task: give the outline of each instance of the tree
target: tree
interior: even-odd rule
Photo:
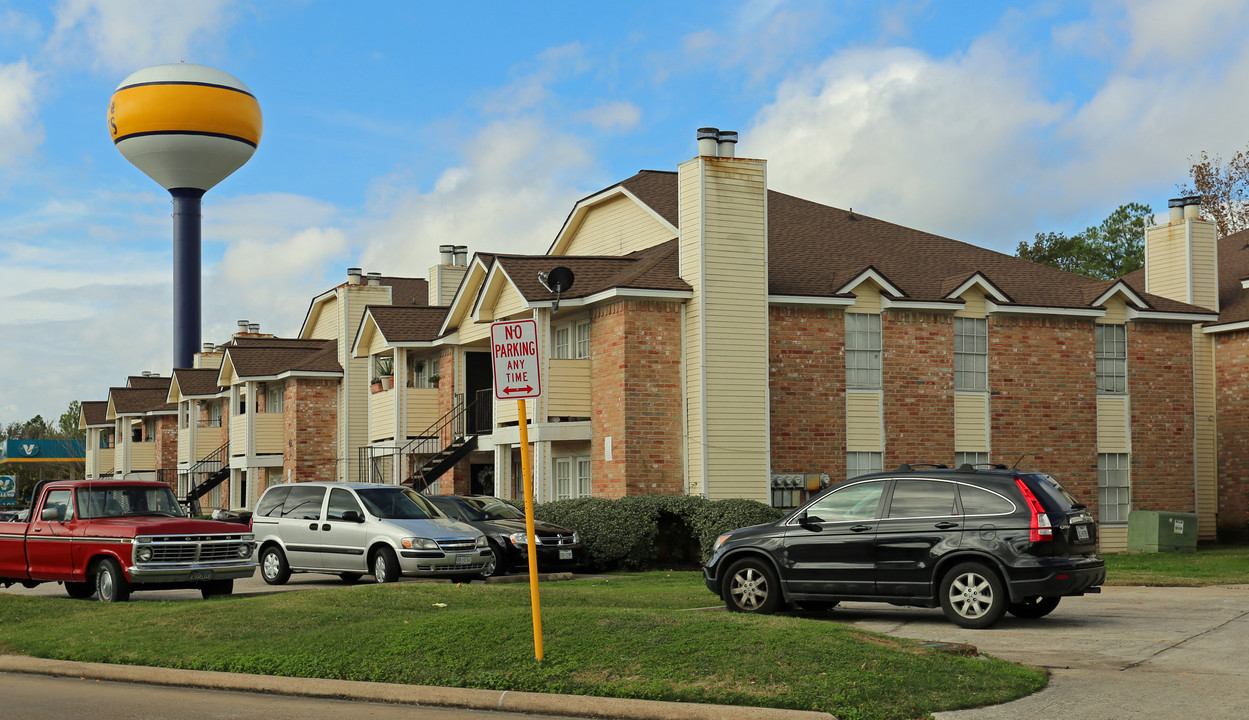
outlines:
[[[65,413],[60,416],[58,423],[58,428],[62,437],[69,439],[83,439],[85,435],[84,431],[79,427],[79,423],[81,411],[81,406],[79,401],[73,399],[70,403]]]
[[[1200,195],[1202,215],[1215,221],[1219,236],[1223,237],[1244,229],[1249,229],[1249,152],[1239,151],[1224,164],[1218,155],[1210,156],[1203,150],[1196,161],[1191,157],[1190,175],[1193,184],[1177,185],[1182,196]]]
[[[1034,243],[1020,242],[1017,247],[1017,257],[1100,280],[1119,278],[1142,267],[1144,255],[1144,229],[1152,223],[1153,212],[1149,205],[1133,202],[1119,206],[1100,225],[1088,227],[1084,232],[1069,236],[1056,232],[1036,233]]]

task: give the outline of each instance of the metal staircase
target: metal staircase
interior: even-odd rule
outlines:
[[[418,492],[424,491],[477,447],[479,434],[490,432],[492,404],[487,390],[467,402],[464,394],[457,394],[450,411],[402,447],[361,447],[360,468],[361,482],[394,482],[385,466],[399,456],[400,478],[396,484],[408,485]]]
[[[190,515],[195,516],[202,514],[199,499],[213,490],[229,477],[229,467],[225,461],[230,443],[227,441],[215,451],[199,461],[188,470],[188,477],[204,474],[208,475],[205,479],[192,487],[187,496],[186,501],[190,509]]]

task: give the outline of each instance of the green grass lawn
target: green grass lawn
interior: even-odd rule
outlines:
[[[1045,671],[989,658],[971,658],[933,651],[913,641],[857,630],[826,619],[790,616],[750,616],[705,609],[719,604],[694,572],[649,573],[543,584],[544,662],[535,661],[528,584],[423,584],[367,585],[205,601],[140,602],[114,605],[64,599],[0,595],[0,650],[50,658],[265,674],[820,710],[833,713],[844,720],[927,717],[929,712],[1004,702],[1035,692],[1046,684]]]
[[[1107,585],[1195,586],[1249,583],[1249,546],[1203,546],[1195,553],[1166,552],[1160,553],[1129,553],[1109,554],[1104,556],[1107,564]]]

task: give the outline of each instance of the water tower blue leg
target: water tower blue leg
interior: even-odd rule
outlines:
[[[172,198],[174,227],[173,238],[173,326],[174,346],[173,367],[178,368],[189,368],[193,366],[193,355],[200,350],[201,336],[201,201],[205,191],[193,188],[174,188],[170,190]]]

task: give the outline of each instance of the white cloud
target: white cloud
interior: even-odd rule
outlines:
[[[44,141],[43,127],[39,120],[36,98],[36,88],[41,76],[25,61],[0,66],[0,137],[5,138],[0,144],[0,167],[11,166],[34,151]]]
[[[642,112],[640,108],[632,102],[624,101],[616,101],[601,104],[595,107],[577,113],[577,119],[590,125],[601,131],[616,132],[628,131],[640,124]]]
[[[517,68],[515,79],[506,86],[486,93],[481,103],[482,111],[492,115],[503,115],[527,112],[538,108],[554,98],[551,87],[560,80],[582,73],[587,69],[586,50],[580,43],[571,43],[566,45],[548,48],[531,61]]]
[[[200,54],[211,54],[231,19],[232,0],[197,0],[193,2],[150,2],[146,0],[62,0],[55,9],[56,24],[44,49],[45,57],[59,65],[88,65],[97,71],[124,75],[150,65],[181,61],[202,61]]]

